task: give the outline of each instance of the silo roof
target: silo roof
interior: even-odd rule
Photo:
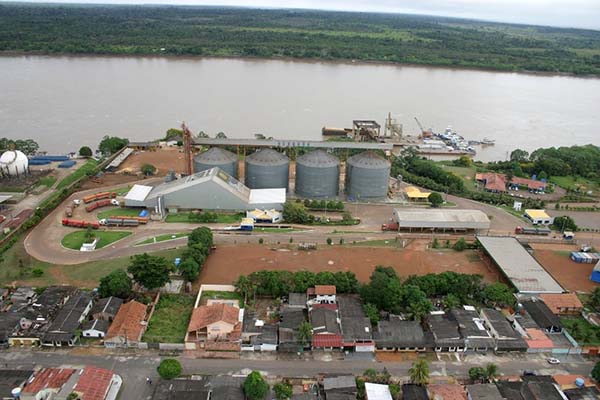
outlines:
[[[355,167],[377,169],[390,168],[391,165],[389,161],[380,156],[376,153],[371,151],[367,151],[358,154],[349,158],[347,162],[351,165]]]
[[[289,162],[289,158],[284,154],[271,149],[263,149],[248,156],[245,160],[249,163],[257,165],[272,166],[277,166],[286,164]]]
[[[339,160],[334,156],[322,150],[316,150],[298,157],[297,162],[299,164],[312,167],[335,167],[339,165]]]
[[[194,161],[199,163],[214,164],[225,164],[237,161],[237,156],[229,151],[217,147],[213,147],[208,150],[194,157]]]

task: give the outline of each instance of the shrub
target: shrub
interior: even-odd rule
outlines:
[[[327,238],[327,240],[326,241],[328,245],[332,245],[332,239],[331,238]]]
[[[460,238],[453,246],[453,249],[460,252],[465,250],[468,247],[466,242],[465,242],[464,238]]]
[[[247,377],[244,382],[244,392],[246,396],[249,400],[261,400],[265,399],[268,393],[269,386],[265,380],[258,371],[252,371]]]
[[[181,373],[182,369],[181,365],[179,361],[175,359],[164,359],[158,366],[157,370],[161,378],[169,380],[178,377]]]
[[[276,384],[275,384],[273,388],[274,393],[277,400],[286,400],[290,398],[291,398],[292,394],[293,394],[292,387],[289,383],[284,382],[280,382]]]
[[[39,268],[36,268],[32,270],[32,275],[35,277],[41,277],[44,273],[44,271],[43,270]]]

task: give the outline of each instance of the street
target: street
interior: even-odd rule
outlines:
[[[38,367],[79,366],[92,365],[113,370],[123,378],[120,400],[151,398],[152,387],[146,383],[146,377],[151,377],[154,382],[158,381],[156,369],[162,357],[155,354],[141,354],[130,352],[119,354],[104,354],[100,348],[100,354],[78,354],[82,350],[10,350],[0,353],[4,368],[29,369]],[[217,359],[203,359],[179,357],[186,375],[195,374],[245,374],[254,369],[267,374],[282,377],[312,377],[320,373],[344,373],[361,374],[368,368],[381,369],[386,368],[394,378],[403,378],[408,376],[408,369],[412,366],[412,361],[398,362],[380,362],[363,359],[320,361],[310,359],[302,360],[293,359],[289,360]],[[491,362],[497,364],[501,375],[517,375],[526,370],[531,370],[539,374],[575,374],[588,377],[594,363],[581,356],[560,356],[561,365],[549,365],[546,360],[548,356],[539,354],[523,354],[496,356],[492,355],[462,354],[462,361],[457,361],[457,354],[444,354],[439,357],[439,361],[431,361],[430,366],[431,376],[444,376],[465,377],[469,368],[476,366],[483,366]]]

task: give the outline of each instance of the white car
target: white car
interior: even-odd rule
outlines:
[[[119,201],[115,199],[111,199],[111,205],[118,206],[120,205]]]
[[[75,206],[77,206],[81,204],[81,200],[79,199],[74,199],[73,202]]]
[[[560,364],[560,360],[556,358],[548,358],[547,361],[549,364],[554,365]]]

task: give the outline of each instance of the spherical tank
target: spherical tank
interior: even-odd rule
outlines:
[[[233,153],[223,149],[215,147],[213,147],[208,150],[194,157],[194,172],[199,172],[210,169],[214,167],[218,167],[230,175],[237,179],[238,177],[238,157]]]
[[[0,168],[4,174],[7,174],[11,176],[16,176],[26,174],[28,170],[28,159],[26,155],[22,152],[18,150],[10,150],[3,153],[0,157]]]
[[[296,161],[296,168],[295,191],[296,195],[307,198],[333,198],[337,196],[339,191],[339,185],[340,163],[336,157],[323,150],[316,150],[298,157]]]
[[[373,151],[367,151],[351,157],[347,161],[346,166],[345,189],[348,198],[352,200],[381,200],[387,197],[391,163]]]
[[[289,179],[289,158],[285,155],[274,150],[266,148],[259,150],[252,154],[246,157],[245,166],[245,185],[252,189],[275,188],[287,188]]]

